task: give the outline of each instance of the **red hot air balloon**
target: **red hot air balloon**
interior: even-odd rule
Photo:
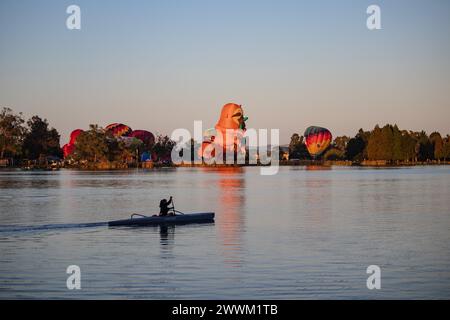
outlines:
[[[126,125],[119,123],[115,123],[108,125],[105,129],[106,131],[111,133],[114,137],[125,137],[129,136],[132,132],[132,129]]]
[[[70,140],[69,144],[75,144],[76,140],[80,134],[84,132],[84,131],[80,129],[77,129],[73,131],[72,132],[70,135]]]
[[[73,131],[72,131],[70,135],[70,140],[68,144],[66,144],[62,147],[64,158],[66,158],[72,154],[75,150],[75,145],[76,141],[80,134],[84,132],[82,129],[77,129]]]
[[[307,148],[310,154],[314,157],[318,156],[326,150],[330,144],[332,139],[332,134],[328,129],[316,126],[312,126],[307,128],[304,134],[305,139]]]
[[[73,154],[73,153],[75,149],[75,145],[73,144],[66,144],[62,147],[63,153],[64,158],[66,158],[72,154]]]
[[[153,146],[155,142],[155,138],[153,134],[151,132],[144,130],[134,130],[129,136],[140,140],[147,146]]]

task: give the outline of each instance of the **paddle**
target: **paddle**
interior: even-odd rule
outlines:
[[[179,213],[183,215],[184,215],[184,213],[179,211],[175,210],[175,207],[173,197],[172,198],[172,209],[174,213],[175,216],[175,213]]]

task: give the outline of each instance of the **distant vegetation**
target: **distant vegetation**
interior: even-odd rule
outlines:
[[[0,159],[8,158],[23,159],[38,159],[43,156],[47,156],[62,157],[60,145],[60,136],[57,130],[53,128],[49,128],[49,125],[46,119],[42,119],[38,116],[34,116],[25,123],[22,113],[16,114],[9,108],[3,108],[0,112]]]
[[[416,132],[405,130],[401,130],[395,125],[387,125],[381,128],[377,125],[372,131],[366,131],[362,129],[352,138],[345,136],[337,137],[323,154],[315,160],[346,160],[355,163],[360,163],[367,160],[380,160],[390,164],[407,163],[421,163],[433,161],[450,161],[450,135],[443,137],[438,131],[427,135],[424,131]],[[60,143],[60,135],[56,129],[49,126],[48,121],[37,116],[25,121],[21,113],[14,113],[10,108],[3,108],[0,112],[0,160],[8,159],[15,164],[22,164],[26,162],[45,163],[63,158]],[[88,164],[95,167],[99,164],[114,163],[116,167],[126,167],[131,163],[136,163],[140,160],[141,153],[149,148],[136,139],[129,143],[111,137],[104,129],[96,125],[91,125],[89,129],[80,134],[75,145],[75,152],[66,161],[67,163]],[[292,137],[287,151],[279,153],[281,158],[307,160],[311,159],[303,137],[295,133]],[[151,147],[152,159],[164,163],[170,162],[170,155],[175,143],[167,136],[159,135]]]
[[[428,136],[424,131],[416,132],[405,130],[401,130],[395,125],[388,124],[381,128],[377,125],[372,131],[365,131],[362,129],[352,138],[345,136],[336,137],[333,142],[320,158],[326,160],[346,160],[359,163],[365,160],[381,160],[391,164],[400,163],[412,163],[434,161],[445,161],[450,160],[450,135],[444,137],[438,132],[434,132]],[[311,159],[304,142],[304,138],[295,133],[291,139],[288,152],[290,159],[306,160]]]
[[[10,163],[25,165],[29,164],[46,166],[48,163],[57,161],[63,158],[63,154],[60,143],[60,135],[56,129],[50,128],[47,120],[34,116],[26,122],[21,113],[16,114],[9,108],[3,108],[0,112],[0,160],[8,159]],[[93,168],[124,168],[138,163],[144,150],[149,150],[145,143],[137,139],[120,140],[114,137],[107,131],[97,125],[91,125],[89,130],[80,133],[75,144],[75,150],[71,156],[65,159],[68,166],[72,165]],[[170,158],[171,151],[175,143],[166,136],[158,135],[155,142],[151,147],[151,151],[154,156],[153,160],[160,161],[166,163]]]

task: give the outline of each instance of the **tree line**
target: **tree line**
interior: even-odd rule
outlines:
[[[346,160],[358,163],[367,160],[382,160],[388,163],[410,163],[434,161],[450,161],[450,135],[442,136],[438,131],[427,135],[425,131],[417,132],[399,129],[397,125],[388,124],[382,127],[377,125],[371,132],[360,129],[354,137],[340,136],[335,138],[327,149],[319,158],[326,160]],[[60,144],[60,135],[56,129],[49,126],[47,119],[43,119],[38,116],[34,116],[25,121],[22,113],[15,113],[9,108],[3,108],[0,112],[0,160],[7,158],[16,160],[16,163],[25,160],[40,160],[50,157],[62,159],[63,155]],[[141,153],[149,150],[153,155],[153,160],[170,162],[170,156],[175,143],[168,136],[158,135],[153,146],[148,146],[135,139],[128,143],[114,138],[106,131],[97,125],[91,125],[89,130],[83,132],[77,139],[74,153],[69,159],[78,162],[111,162],[126,163],[132,161],[139,161]],[[288,149],[289,159],[295,159],[306,160],[311,159],[303,137],[294,132]]]
[[[15,113],[9,108],[3,108],[0,112],[0,159],[13,159],[16,164],[28,160],[45,162],[49,159],[63,159],[63,154],[60,143],[60,135],[56,129],[49,126],[47,119],[43,119],[38,116],[34,116],[25,121],[22,113]],[[143,151],[152,152],[154,160],[161,161],[170,160],[171,151],[175,143],[168,136],[158,135],[154,144],[149,146],[137,139],[132,139],[125,141],[113,137],[111,133],[96,125],[90,125],[89,130],[85,131],[78,136],[73,154],[68,158],[69,162],[88,163],[114,162],[121,163],[138,162]]]
[[[130,163],[134,163],[138,162],[143,152],[150,152],[154,155],[153,160],[160,161],[165,161],[170,159],[171,150],[175,144],[168,136],[158,135],[154,144],[148,144],[138,139],[134,138],[127,141],[115,138],[111,133],[96,125],[90,125],[89,130],[85,131],[78,136],[75,145],[75,150],[71,158],[73,161],[83,161],[92,163],[103,162]]]
[[[319,157],[324,160],[346,160],[358,163],[367,160],[385,161],[388,163],[410,163],[436,161],[445,161],[450,160],[450,135],[443,136],[438,132],[434,132],[429,135],[424,131],[417,132],[405,130],[400,130],[397,125],[386,124],[383,128],[376,124],[374,129],[370,131],[359,130],[357,134],[352,138],[345,136],[340,136],[335,138],[328,149]],[[289,145],[289,158],[302,159],[311,159],[304,141],[304,137],[294,134]]]
[[[25,121],[22,113],[15,114],[10,108],[3,108],[0,112],[0,159],[8,158],[19,159],[38,159],[44,155],[47,156],[62,157],[62,152],[60,146],[60,135],[55,128],[50,128],[47,120],[36,116],[31,117],[28,121]]]

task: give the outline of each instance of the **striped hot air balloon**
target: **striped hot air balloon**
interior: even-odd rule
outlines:
[[[318,156],[326,150],[330,144],[332,139],[332,134],[328,129],[316,126],[312,126],[307,128],[304,134],[306,146],[310,154],[314,157]]]
[[[132,132],[132,129],[126,125],[119,123],[114,123],[107,126],[106,125],[105,131],[109,132],[115,137],[125,137],[129,136]]]

